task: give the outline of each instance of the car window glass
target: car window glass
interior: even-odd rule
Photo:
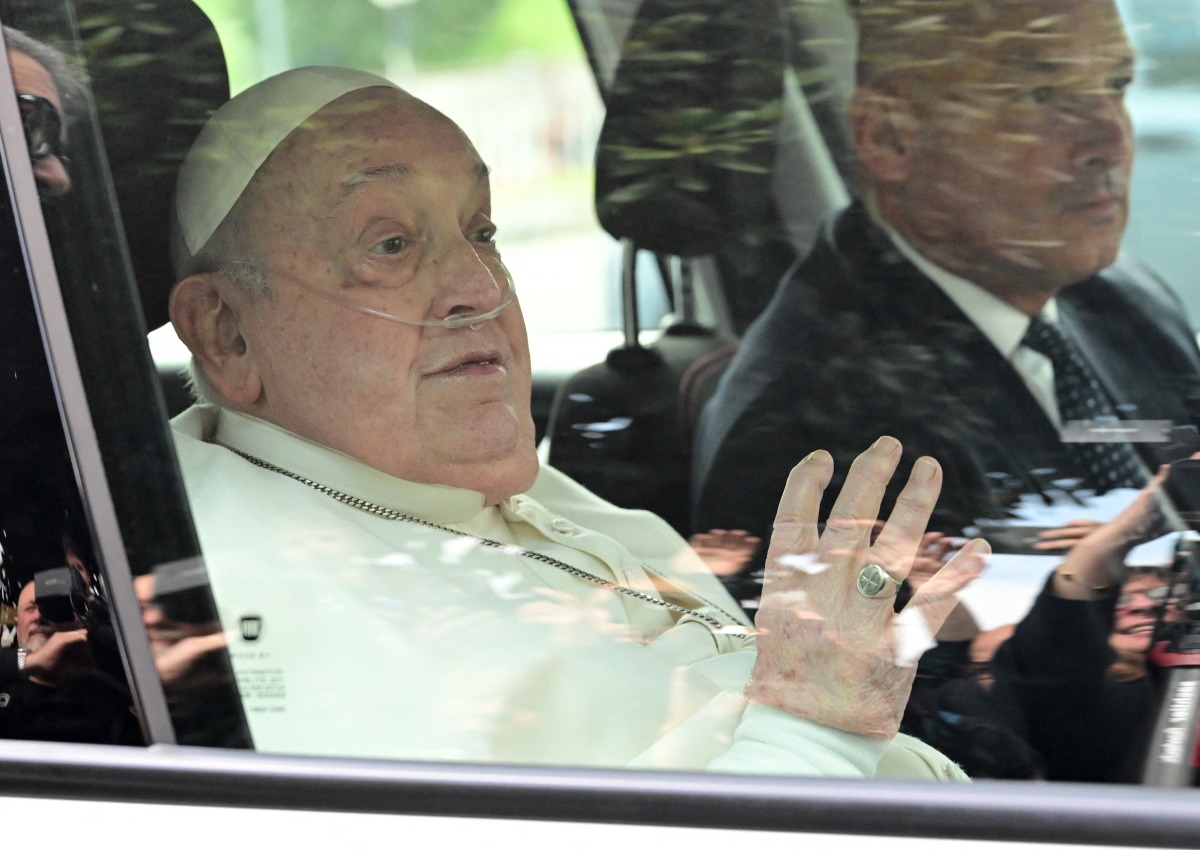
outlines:
[[[1195,452],[1200,362],[1187,309],[1192,232],[1186,200],[1191,6],[1167,15],[1121,4],[1137,59],[1099,14],[1040,18],[982,38],[948,95],[932,50],[930,80],[892,85],[894,54],[929,49],[907,28],[877,27],[873,100],[852,99],[855,19],[849,6],[761,0],[751,15],[702,2],[552,5],[528,2],[197,3],[215,26],[226,67],[206,66],[184,20],[138,21],[80,0],[77,26],[17,5],[12,22],[58,45],[90,73],[95,107],[71,140],[69,186],[44,211],[117,521],[122,593],[139,632],[117,628],[156,677],[175,740],[288,754],[814,774],[877,770],[836,746],[844,717],[773,762],[793,718],[744,708],[768,537],[789,468],[818,448],[833,451],[839,485],[851,459],[887,430],[905,443],[904,477],[920,452],[942,462],[944,494],[900,598],[905,603],[970,536],[992,541],[993,562],[942,630],[895,640],[904,667],[922,657],[902,729],[979,777],[1191,784],[1190,765],[1159,694],[1190,647],[1192,469],[1178,466],[1168,507],[1123,513],[1149,472]],[[424,111],[435,145],[403,137],[402,121],[379,125],[377,143],[412,148],[475,182],[453,185],[459,218],[450,229],[408,167],[359,171],[332,205],[311,180],[285,181],[279,157],[263,166],[276,182],[244,225],[289,221],[253,261],[222,256],[186,276],[208,277],[244,326],[208,395],[261,413],[264,385],[285,380],[303,401],[264,418],[195,406],[168,429],[144,330],[166,351],[165,299],[180,271],[167,260],[168,193],[185,146],[219,103],[280,72],[316,64],[380,74],[433,105],[462,129],[490,170],[486,184],[459,135]],[[411,245],[439,247],[449,232],[470,242],[475,264],[447,252],[415,269],[454,264],[453,285],[501,291],[492,316],[463,306],[465,347],[420,354],[415,288],[368,281],[400,273]],[[1129,252],[1102,281],[1089,269],[1061,282],[1046,316],[996,284],[985,299],[959,249],[974,242],[1021,281],[1060,263],[1073,275],[1097,230]],[[454,405],[467,380],[522,373],[525,343],[499,269],[511,271],[531,337],[533,391],[563,388],[535,428],[507,395],[466,411]],[[536,433],[550,462],[516,490],[493,489],[489,450],[519,431],[527,472]],[[289,149],[297,174],[350,161],[343,139],[316,153],[306,129]],[[877,758],[881,776],[928,774],[923,745],[905,740]],[[1000,203],[1033,210],[1038,193],[1087,225],[1064,234]],[[1061,566],[1099,527],[1116,538],[1087,572]],[[315,309],[310,288],[344,262],[356,269]],[[396,198],[421,211],[419,227],[392,213],[349,226]],[[930,181],[894,203],[885,190],[924,169]],[[145,78],[178,82],[161,104],[137,87]],[[49,126],[24,102],[29,149]],[[118,376],[83,353],[122,350]],[[1122,228],[1129,161],[1137,144],[1128,227]],[[662,334],[620,334],[630,313]],[[392,96],[357,89],[349,102],[377,105]],[[813,764],[810,753],[832,751],[850,767]],[[374,234],[360,253],[330,239]],[[639,299],[622,299],[622,276],[637,280]],[[412,373],[453,388],[428,395]],[[254,270],[280,288],[254,295]],[[363,118],[337,113],[362,141]],[[799,554],[786,567],[822,571]],[[942,777],[958,769],[929,755]],[[892,4],[858,3],[857,16]],[[1167,660],[1146,662],[1154,642]]]
[[[0,738],[140,745],[143,740],[109,610],[105,579],[95,552],[90,525],[81,500],[28,279],[26,275],[11,204],[4,203],[4,253],[9,274],[3,285],[5,434],[7,460],[0,481],[3,494],[3,559],[0,565],[3,628],[0,632]]]
[[[619,327],[619,251],[596,225],[589,200],[594,145],[604,110],[565,4],[504,3],[487,5],[352,3],[339,10],[331,32],[320,3],[246,4],[214,1],[201,4],[224,38],[234,92],[285,68],[311,64],[338,64],[382,72],[404,83],[416,95],[435,103],[464,129],[493,169],[492,189],[506,261],[531,306],[525,310],[531,329],[548,331],[586,331]]]
[[[147,31],[117,28],[103,9],[83,18],[84,39],[60,10],[17,6],[5,14],[9,49],[31,57],[46,74],[13,65],[18,91],[43,80],[42,95],[63,108],[60,122],[48,123],[21,100],[27,161],[11,160],[13,169],[33,167],[33,182],[14,194],[46,353],[54,359],[55,386],[29,393],[47,395],[67,429],[70,465],[57,474],[89,493],[86,512],[69,504],[49,511],[50,521],[60,526],[50,544],[64,550],[60,558],[78,568],[56,574],[46,596],[60,586],[63,602],[88,603],[97,611],[84,616],[89,644],[106,632],[110,645],[104,659],[109,680],[121,683],[132,670],[123,708],[101,712],[108,703],[72,705],[77,716],[93,712],[115,738],[131,723],[138,742],[144,729],[156,740],[237,745],[242,723],[235,697],[220,726],[225,730],[219,741],[197,726],[218,692],[234,688],[215,628],[200,652],[163,659],[161,637],[168,633],[175,645],[214,618],[202,571],[186,571],[198,553],[163,427],[161,402],[138,313],[126,246],[118,232],[108,167],[122,173],[122,190],[144,198],[171,163],[138,153],[126,159],[130,137],[116,132],[109,162],[102,157],[97,114],[111,119],[128,100],[131,64],[148,80],[152,63],[112,59],[112,49],[127,48]],[[172,687],[166,703],[145,633],[159,607],[183,596],[188,632],[181,624],[151,632],[164,678],[170,678],[173,663],[195,669],[188,687]],[[130,240],[140,274],[148,278],[157,273],[136,238]],[[132,134],[143,128],[127,111],[110,126]],[[50,478],[20,485],[33,499],[41,488],[61,487]],[[37,451],[24,454],[32,470],[44,462]],[[129,221],[151,228],[137,210]],[[15,170],[13,180],[19,190],[25,175]],[[52,440],[55,430],[47,420],[41,425]],[[173,102],[187,104],[186,86]],[[39,254],[48,234],[50,253]],[[109,608],[115,616],[105,630]],[[136,591],[130,575],[139,575]]]
[[[1129,106],[1137,132],[1138,158],[1132,188],[1132,211],[1124,242],[1127,249],[1150,262],[1180,293],[1194,322],[1200,305],[1189,266],[1195,249],[1196,215],[1188,204],[1165,200],[1169,198],[1187,198],[1187,192],[1173,193],[1170,187],[1195,187],[1195,175],[1192,164],[1196,132],[1179,118],[1189,112],[1186,104],[1196,95],[1197,77],[1194,59],[1198,22],[1196,6],[1183,2],[1166,6],[1130,2],[1121,6],[1139,56],[1138,73],[1129,94]]]
[[[1152,733],[1162,687],[1175,694],[1179,643],[1189,631],[1188,546],[1191,514],[1197,365],[1189,277],[1172,271],[1173,259],[1190,255],[1192,240],[1162,188],[1183,179],[1186,131],[1172,129],[1166,146],[1155,101],[1187,96],[1191,5],[1123,4],[1124,28],[1114,5],[944,4],[925,17],[899,3],[854,3],[859,35],[856,91],[846,110],[857,160],[853,203],[827,218],[814,248],[786,273],[771,302],[748,332],[699,422],[693,455],[693,525],[733,592],[754,610],[762,593],[765,544],[789,467],[815,448],[832,451],[840,484],[853,457],[883,431],[905,444],[903,471],[923,453],[940,460],[945,483],[907,587],[919,601],[923,583],[967,537],[985,536],[996,550],[987,573],[962,592],[963,603],[922,660],[902,728],[952,753],[975,776],[1127,781],[1191,784],[1169,721]],[[1137,495],[1161,465],[1176,461],[1164,509],[1156,489]],[[1123,581],[1159,597],[1152,606],[1140,592],[1118,593]],[[1153,36],[1166,18],[1178,27],[1171,35]],[[1087,736],[1069,731],[1087,716]],[[884,506],[900,492],[895,480]]]

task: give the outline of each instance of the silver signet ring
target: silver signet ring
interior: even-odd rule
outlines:
[[[857,590],[865,597],[875,599],[886,599],[895,596],[901,583],[893,577],[879,564],[872,562],[867,562],[860,570],[856,579]]]

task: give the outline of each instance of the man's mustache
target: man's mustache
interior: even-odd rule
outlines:
[[[1064,187],[1067,204],[1083,204],[1098,195],[1113,195],[1119,198],[1127,197],[1130,179],[1127,175],[1112,169],[1085,173],[1074,179]]]

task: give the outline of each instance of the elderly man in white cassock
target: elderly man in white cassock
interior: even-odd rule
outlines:
[[[816,451],[794,469],[776,519],[765,598],[753,628],[682,539],[652,514],[615,508],[537,460],[530,409],[531,371],[523,315],[498,249],[486,166],[460,128],[436,110],[379,77],[342,69],[305,67],[268,79],[231,100],[204,128],[181,170],[175,204],[173,325],[191,351],[199,403],[173,421],[177,447],[222,622],[233,635],[232,657],[255,745],[265,751],[345,756],[714,770],[804,775],[963,778],[960,770],[931,748],[896,733],[918,655],[987,556],[986,542],[968,545],[896,615],[891,597],[907,572],[941,484],[940,467],[928,457],[915,463],[900,503],[876,537],[871,533],[884,487],[895,471],[902,447],[884,436],[857,460],[824,534],[818,535],[815,513],[833,468],[829,454]]]

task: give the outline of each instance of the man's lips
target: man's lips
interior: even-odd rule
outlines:
[[[1124,197],[1110,192],[1103,192],[1094,194],[1078,202],[1073,208],[1079,211],[1095,215],[1107,216],[1118,213],[1124,207]]]
[[[1117,631],[1121,634],[1135,634],[1149,632],[1153,631],[1154,625],[1154,621],[1150,621],[1121,628]]]
[[[1067,203],[1069,210],[1096,215],[1109,215],[1119,213],[1125,206],[1127,194],[1126,180],[1120,176],[1109,173],[1101,176],[1083,180],[1073,185]]]
[[[426,377],[445,376],[460,374],[467,374],[480,371],[490,372],[503,367],[503,359],[499,352],[494,350],[481,350],[458,355],[437,365],[432,369],[425,373]]]

